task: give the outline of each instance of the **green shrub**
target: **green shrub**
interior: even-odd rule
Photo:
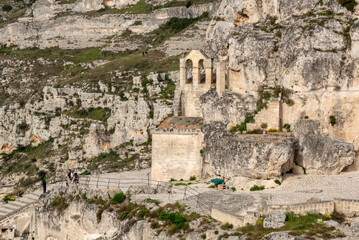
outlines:
[[[248,116],[246,117],[244,122],[247,123],[254,122],[254,116]]]
[[[219,232],[220,231],[216,230],[213,232],[217,235]]]
[[[251,190],[249,191],[258,191],[263,190],[266,188],[263,186],[259,186],[255,185],[249,189]]]
[[[189,227],[187,223],[186,224],[187,220],[181,213],[177,212],[160,212],[159,215],[159,219],[162,221],[166,221],[174,225],[175,225],[176,230],[179,229],[186,229]]]
[[[332,116],[329,117],[330,123],[333,127],[336,123],[336,120],[335,116],[330,115]]]
[[[275,182],[275,183],[279,185],[281,185],[281,182],[277,179],[273,181]]]
[[[2,10],[6,12],[8,12],[12,10],[12,6],[8,5],[4,5],[3,7],[2,5]]]
[[[80,175],[92,175],[90,174],[92,173],[87,170],[83,171],[85,172],[80,173]]]
[[[268,127],[267,124],[268,123],[262,123],[261,126],[262,129],[266,129]]]
[[[235,189],[237,188],[233,187],[230,189],[234,192],[237,190]]]
[[[307,119],[310,117],[306,116],[303,118]]]
[[[203,158],[203,149],[200,150],[200,154]]]
[[[246,123],[243,123],[237,126],[238,130],[242,133],[242,132],[247,130],[246,125]]]
[[[206,234],[202,234],[201,237],[202,239],[206,239]]]
[[[154,204],[158,205],[160,204],[160,201],[155,199],[148,198],[147,197],[146,202],[152,203],[156,203]]]
[[[293,106],[294,105],[294,101],[290,99],[289,99],[285,101],[286,104],[290,106]]]
[[[54,199],[50,204],[55,210],[59,212],[63,212],[69,205],[66,201],[67,200],[63,197],[57,196],[56,195]]]
[[[196,177],[195,176],[191,176],[189,180],[191,181],[195,181],[196,179]]]
[[[221,226],[222,231],[223,230],[226,230],[233,229],[233,224],[231,224],[227,222]]]
[[[307,168],[303,167],[302,168],[304,175],[306,175],[306,169]]]
[[[290,130],[291,125],[286,123],[286,124],[283,125],[283,128],[287,129],[287,131],[291,131]]]
[[[117,193],[113,196],[112,201],[112,202],[117,203],[122,203],[126,198],[125,194],[121,192]]]
[[[353,12],[355,7],[357,4],[355,0],[338,0],[338,2],[341,6],[346,8],[348,10],[352,12]]]

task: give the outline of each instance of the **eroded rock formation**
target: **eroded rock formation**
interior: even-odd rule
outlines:
[[[295,138],[281,136],[277,137],[273,136],[250,136],[244,135],[240,136],[231,134],[225,131],[225,125],[221,123],[215,123],[204,126],[204,159],[203,174],[218,175],[229,177],[233,177],[236,175],[252,178],[277,178],[292,168],[294,156],[295,142]]]

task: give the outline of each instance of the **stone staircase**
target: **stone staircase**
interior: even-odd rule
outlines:
[[[272,57],[268,58],[268,63],[266,71],[267,75],[267,79],[266,77],[267,83],[267,87],[271,88],[276,86],[277,85],[276,74],[276,67],[277,63],[276,58],[271,56]]]
[[[0,221],[7,217],[12,215],[26,207],[37,202],[42,192],[39,190],[36,191],[28,194],[25,194],[21,197],[17,197],[16,196],[15,201],[10,201],[6,204],[5,202],[1,202],[0,205]]]
[[[174,93],[174,99],[173,104],[174,116],[178,116],[181,115],[181,97],[182,91],[178,89],[176,89]]]

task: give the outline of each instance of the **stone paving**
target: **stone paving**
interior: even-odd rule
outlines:
[[[0,221],[6,217],[11,215],[15,213],[25,207],[34,203],[36,203],[41,195],[42,191],[43,190],[37,190],[31,193],[25,194],[21,197],[17,197],[16,196],[15,201],[10,201],[6,204],[5,202],[1,202],[0,205]]]
[[[307,202],[309,199],[332,200],[336,198],[353,199],[359,199],[359,172],[351,172],[349,173],[345,173],[338,175],[293,175],[286,177],[280,186],[274,189],[263,190],[261,192],[267,199],[268,204],[291,204]]]
[[[288,175],[283,181],[281,185],[273,189],[266,189],[262,191],[253,192],[247,191],[237,191],[232,194],[237,194],[246,193],[257,197],[261,197],[267,201],[267,204],[277,204],[284,205],[300,203],[304,203],[311,199],[320,200],[333,200],[336,198],[355,199],[359,199],[359,172],[351,172],[338,175]],[[142,179],[145,184],[151,169],[142,169],[144,170],[115,173],[101,174],[100,177],[106,178],[127,179]],[[168,193],[162,194],[152,194],[147,196],[166,202],[173,202],[185,199],[184,198],[185,186],[175,186],[170,196]],[[218,190],[208,188],[208,183],[202,183],[190,185],[190,189],[194,189],[199,193],[210,192],[214,192]],[[186,198],[197,194],[193,191],[188,191]],[[125,190],[130,186],[125,184],[125,188],[121,187],[121,190]],[[98,176],[91,176],[94,182]],[[232,193],[230,189],[225,191]]]
[[[193,205],[193,209],[198,208],[198,194],[201,193],[199,199],[201,203],[198,210],[204,213],[208,214],[207,210],[212,206],[220,201],[222,196],[223,200],[230,195],[240,195],[244,193],[253,196],[257,202],[259,198],[266,200],[267,204],[274,204],[287,205],[299,203],[304,203],[311,199],[320,200],[334,200],[335,198],[354,199],[359,199],[359,172],[352,172],[338,175],[288,175],[283,181],[281,185],[276,188],[253,192],[247,191],[240,191],[232,192],[232,190],[223,190],[223,195],[217,190],[209,187],[208,183],[204,182],[193,184],[186,188],[186,186],[173,186],[171,194],[167,193],[153,194],[143,194],[138,197],[146,198],[148,197],[165,202],[172,202],[180,201],[189,205]],[[103,174],[99,175],[81,176],[80,178],[90,177],[90,188],[117,188],[118,181],[121,181],[121,190],[126,192],[130,185],[146,185],[150,169],[143,169],[143,170]],[[12,212],[15,212],[23,206],[29,203],[36,202],[41,192],[38,188],[37,192],[31,193],[8,204],[0,204],[0,218],[5,216]],[[112,179],[108,186],[107,180],[100,186],[96,186],[97,179]],[[49,188],[53,187],[50,183]],[[234,201],[231,205],[236,204]]]

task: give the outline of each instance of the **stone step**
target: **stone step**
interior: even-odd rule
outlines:
[[[7,214],[11,213],[12,211],[13,213],[13,210],[2,207],[0,207],[0,212]]]
[[[38,201],[32,198],[23,197],[21,198],[17,201],[27,204],[32,203]]]
[[[41,195],[42,194],[31,193],[26,195],[25,195],[22,197],[32,199],[36,201],[38,200]]]
[[[3,208],[13,211],[14,211],[20,208],[19,206],[12,205],[9,201],[9,203],[3,206]]]
[[[25,206],[28,204],[19,201],[19,199],[16,199],[16,201],[11,202],[11,204],[16,206],[21,207]]]

